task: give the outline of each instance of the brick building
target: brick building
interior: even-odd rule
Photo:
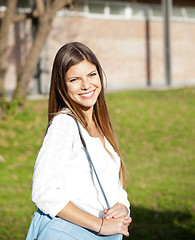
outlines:
[[[149,72],[151,87],[165,88],[166,84],[164,69],[163,16],[161,5],[161,1],[155,0],[107,1],[80,1],[74,9],[70,10],[62,10],[58,12],[54,20],[52,28],[40,57],[40,62],[34,77],[29,88],[30,94],[47,94],[49,90],[51,67],[55,55],[60,46],[67,42],[74,41],[81,41],[90,47],[96,54],[100,60],[107,77],[107,90],[115,90],[141,88],[148,88],[148,70]],[[175,87],[195,85],[195,49],[194,45],[195,33],[195,2],[192,0],[173,0],[173,4],[171,22],[171,45],[172,67],[172,81],[171,85]],[[9,51],[10,63],[6,78],[6,88],[8,92],[12,92],[15,84],[15,74],[17,70],[17,60],[20,55],[20,62],[32,43],[32,25],[29,20],[17,26],[20,30],[18,35],[14,25],[10,30]],[[27,10],[28,6],[21,5],[20,10]],[[18,42],[23,42],[18,53]]]

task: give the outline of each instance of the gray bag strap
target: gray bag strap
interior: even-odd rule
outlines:
[[[109,204],[106,196],[102,186],[101,184],[98,176],[92,161],[90,155],[88,151],[87,146],[82,133],[80,127],[76,118],[70,114],[66,114],[72,117],[75,121],[77,125],[81,141],[83,145],[87,158],[94,172],[98,182],[100,188],[106,203],[108,209],[110,209],[110,205]]]

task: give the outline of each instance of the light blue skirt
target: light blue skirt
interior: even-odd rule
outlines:
[[[36,213],[34,215],[27,235],[26,240],[37,240],[35,239],[42,240],[122,240],[122,235],[120,234],[106,236],[100,235],[102,236],[98,236],[97,233],[79,226],[75,224],[62,219],[57,217],[53,218],[52,218],[48,215],[44,214],[43,212],[38,209]]]

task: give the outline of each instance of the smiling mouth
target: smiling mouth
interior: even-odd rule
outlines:
[[[93,96],[95,92],[95,90],[85,93],[79,95],[84,98],[89,98]]]

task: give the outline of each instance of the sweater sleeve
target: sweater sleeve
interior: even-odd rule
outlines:
[[[41,148],[37,157],[34,170],[32,186],[32,200],[40,210],[54,218],[65,206],[70,200],[68,195],[66,191],[66,164],[71,155],[74,135],[74,128],[76,127],[73,120],[65,114],[60,114],[55,116],[49,128],[48,129]]]
[[[126,206],[128,210],[129,216],[130,214],[130,202],[129,204],[127,193],[123,188],[121,184],[120,179],[119,181],[118,196],[118,202]]]

